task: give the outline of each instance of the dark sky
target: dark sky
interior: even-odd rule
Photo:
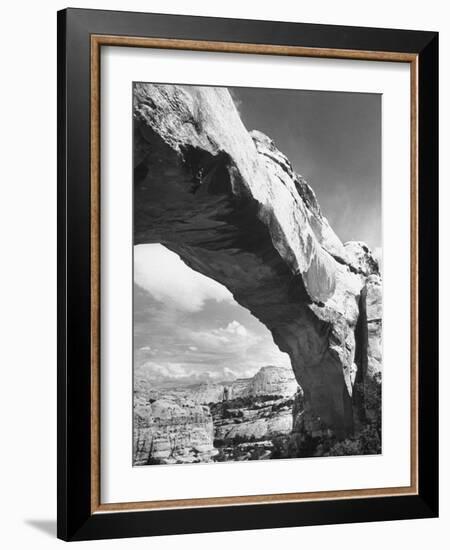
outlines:
[[[322,211],[341,240],[363,240],[373,249],[381,246],[381,95],[373,94],[244,88],[231,88],[231,92],[247,130],[258,129],[271,137],[279,149],[287,155],[297,172],[304,176],[317,194]]]

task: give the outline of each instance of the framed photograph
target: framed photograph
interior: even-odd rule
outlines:
[[[58,537],[77,540],[433,517],[438,515],[437,207],[438,183],[438,35],[431,32],[70,9],[58,12],[58,304]]]

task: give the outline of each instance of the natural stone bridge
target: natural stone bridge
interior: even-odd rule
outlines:
[[[266,135],[256,131],[249,133],[244,126],[228,91],[224,88],[183,87],[172,85],[135,84],[134,96],[134,244],[160,243],[175,252],[192,268],[220,282],[231,291],[236,301],[245,307],[270,330],[278,347],[289,355],[295,375],[304,392],[305,411],[300,429],[310,432],[329,427],[339,438],[352,434],[364,414],[363,396],[358,392],[358,401],[352,396],[354,380],[362,381],[380,367],[380,324],[369,323],[371,314],[380,318],[380,285],[377,263],[364,243],[351,242],[343,245],[322,214],[313,191],[303,178],[295,173],[289,161]]]

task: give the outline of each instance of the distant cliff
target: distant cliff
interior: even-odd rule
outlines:
[[[214,459],[218,452],[214,445],[214,440],[231,441],[260,440],[291,432],[293,423],[292,411],[293,397],[299,388],[291,369],[265,365],[253,377],[222,384],[203,384],[150,390],[137,380],[135,386],[134,423],[134,464],[208,462]]]
[[[238,379],[230,384],[228,397],[231,399],[244,396],[256,396],[260,395],[269,396],[279,396],[288,397],[294,395],[298,388],[298,384],[293,373],[292,369],[273,366],[264,366],[252,378],[244,379]]]
[[[169,463],[209,462],[217,452],[213,447],[214,431],[212,416],[208,407],[199,405],[174,395],[162,397],[150,403],[141,397],[135,401],[134,412],[134,446],[133,461],[134,465]]]

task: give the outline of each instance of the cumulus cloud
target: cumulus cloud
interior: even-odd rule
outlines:
[[[244,308],[235,302],[228,290],[216,282],[201,275],[187,267],[177,255],[159,245],[140,245],[135,247],[135,257],[134,364],[136,377],[152,388],[167,386],[181,386],[199,382],[232,380],[236,378],[253,376],[261,366],[269,364],[282,365],[289,364],[289,358],[276,347],[269,331]]]
[[[228,324],[225,328],[226,329],[218,329],[221,330],[225,333],[230,335],[244,338],[248,336],[248,332],[246,328],[236,320],[234,320]]]
[[[189,336],[195,346],[207,352],[216,351],[226,354],[234,353],[239,350],[243,350],[255,344],[258,339],[256,335],[248,331],[242,324],[235,320],[233,320],[224,327],[220,327],[215,329],[207,330],[192,331]]]
[[[176,254],[159,244],[149,244],[134,246],[134,279],[137,284],[148,292],[157,300],[182,311],[191,312],[196,312],[201,310],[206,300],[214,300],[218,302],[233,300],[231,293],[221,284],[189,268]]]

